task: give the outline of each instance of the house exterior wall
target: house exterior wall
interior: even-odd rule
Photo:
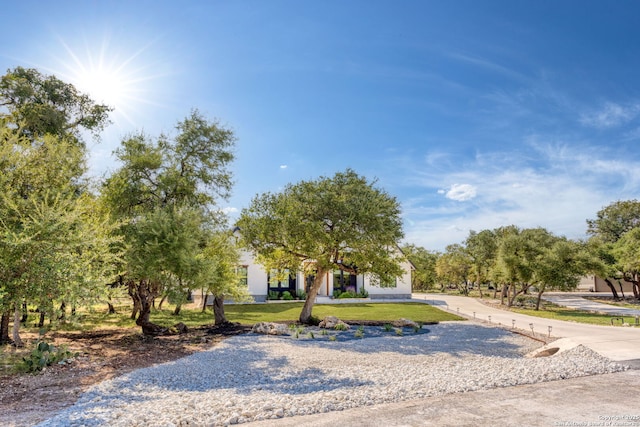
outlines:
[[[355,291],[359,292],[363,289],[367,291],[370,299],[411,299],[411,272],[414,266],[408,261],[403,261],[401,265],[404,273],[396,279],[396,287],[382,287],[373,285],[370,275],[357,275],[355,281],[356,287]],[[269,283],[269,275],[263,266],[257,263],[253,254],[245,250],[240,250],[239,266],[244,266],[247,270],[247,285],[249,294],[253,297],[255,302],[264,302],[268,299]],[[318,293],[320,297],[332,297],[334,290],[334,273],[329,271],[324,278]],[[295,291],[306,291],[306,279],[302,272],[296,272]],[[194,291],[193,296],[194,304],[202,305],[202,291]],[[207,305],[212,303],[213,299],[210,295],[207,299]]]
[[[411,298],[411,272],[412,266],[407,260],[401,264],[404,271],[403,275],[396,279],[396,287],[386,287],[374,286],[371,282],[371,277],[364,275],[358,275],[356,278],[356,292],[360,292],[363,288],[369,293],[369,297],[373,299],[387,298],[392,299]],[[252,295],[256,302],[264,302],[268,296],[268,274],[264,267],[257,263],[251,253],[246,251],[242,251],[240,264],[247,266],[247,280],[249,293]],[[331,271],[324,278],[318,293],[319,296],[333,296],[334,286],[334,275]],[[296,274],[296,290],[306,291],[306,279],[301,271]]]
[[[609,288],[604,279],[596,276],[590,275],[592,276],[584,276],[581,280],[579,284],[577,289],[581,291],[598,292],[611,292],[610,288]],[[633,283],[623,280],[614,279],[610,279],[615,288],[617,292],[620,292],[620,284],[622,284],[622,288],[623,292],[633,293]]]
[[[249,292],[256,302],[262,302],[266,301],[268,294],[268,274],[263,267],[255,262],[254,257],[250,252],[242,250],[240,254],[240,264],[246,266],[247,266],[247,283]]]

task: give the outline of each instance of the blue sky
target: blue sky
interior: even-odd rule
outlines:
[[[579,239],[585,236],[586,220],[612,201],[638,198],[640,186],[640,23],[640,3],[633,1],[335,1],[25,1],[2,5],[4,21],[0,31],[0,68],[33,67],[57,76],[116,106],[112,124],[103,134],[101,143],[92,143],[91,171],[97,176],[117,168],[112,153],[126,134],[141,130],[151,135],[172,132],[174,125],[194,108],[234,130],[237,137],[234,196],[223,206],[234,216],[257,193],[280,190],[285,184],[334,174],[349,167],[372,179],[401,202],[406,240],[435,251],[463,240],[470,232],[512,224],[522,227],[544,227],[557,234]]]

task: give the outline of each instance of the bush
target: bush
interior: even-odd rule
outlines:
[[[296,298],[300,300],[306,300],[307,296],[306,292],[302,290],[298,290],[296,293]]]
[[[339,298],[342,293],[342,291],[338,289],[337,289],[333,291],[333,297],[335,298]]]
[[[340,299],[347,298],[356,298],[356,294],[352,293],[354,292],[347,291],[342,293],[341,293],[338,298]]]
[[[362,298],[367,298],[369,297],[369,293],[364,288],[360,288],[362,289],[358,292],[357,297]]]
[[[279,293],[276,291],[268,291],[268,295],[267,299],[272,300],[278,300],[279,298]]]
[[[346,324],[342,323],[339,323],[335,325],[334,329],[340,331],[344,331],[348,330],[348,326]]]
[[[293,300],[294,298],[289,291],[284,291],[282,294],[282,299],[285,300]]]
[[[23,357],[22,367],[28,372],[39,372],[47,366],[57,363],[66,361],[68,359],[78,356],[79,353],[73,353],[68,350],[66,346],[56,347],[44,341],[38,341],[35,348],[27,357]]]

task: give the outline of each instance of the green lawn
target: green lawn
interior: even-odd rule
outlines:
[[[422,303],[369,303],[365,304],[316,304],[313,309],[313,315],[319,319],[331,315],[347,321],[376,321],[385,322],[405,318],[418,322],[429,323],[451,320],[464,320],[459,317]],[[47,318],[45,329],[72,331],[88,331],[97,329],[120,328],[138,328],[130,317],[131,305],[116,306],[117,314],[113,315],[107,314],[106,306],[95,307],[90,310],[79,310],[77,316],[68,316],[66,323],[54,323],[51,327]],[[225,311],[229,321],[249,325],[259,322],[297,322],[303,302],[292,302],[290,303],[243,304],[225,304]],[[169,326],[181,322],[190,327],[212,325],[214,321],[213,314],[210,307],[204,314],[200,309],[183,309],[177,317],[173,315],[173,306],[166,306],[161,310],[151,310],[151,321],[160,325]],[[28,322],[20,330],[38,333],[36,323],[38,319],[37,313],[30,313]]]
[[[461,317],[445,312],[431,306],[420,303],[363,303],[361,304],[318,304],[313,306],[313,315],[321,319],[326,316],[335,316],[346,321],[379,321],[383,322],[406,318],[416,322],[429,323],[452,320],[463,320]],[[294,322],[298,319],[302,306],[302,302],[294,302],[292,303],[264,304],[242,304],[226,306],[225,311],[229,321],[245,324],[253,324],[259,322]]]
[[[563,307],[547,307],[538,311],[530,309],[511,308],[511,311],[522,314],[543,318],[589,324],[602,325],[611,326],[611,320],[614,319],[614,325],[619,325],[622,323],[618,319],[623,318],[625,323],[635,324],[635,317],[630,316],[622,317],[608,315],[604,315],[590,312],[581,311]]]

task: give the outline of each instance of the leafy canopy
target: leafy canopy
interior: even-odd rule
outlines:
[[[333,176],[287,185],[281,193],[266,193],[255,197],[250,206],[242,211],[238,223],[245,245],[273,267],[289,268],[293,270],[302,269],[304,261],[313,261],[314,268],[320,271],[338,269],[361,273],[371,273],[382,284],[395,282],[394,278],[401,274],[396,247],[397,242],[403,237],[398,201],[352,170],[348,169]]]
[[[53,76],[47,76],[34,69],[28,69],[21,67],[17,67],[0,78],[0,107],[5,107],[8,113],[0,113],[0,117],[5,119],[19,129],[19,133],[32,139],[43,136],[47,134],[62,138],[69,138],[79,142],[81,129],[90,131],[96,136],[109,123],[108,116],[112,108],[102,104],[97,104],[87,95],[80,92],[72,85],[64,82]]]

